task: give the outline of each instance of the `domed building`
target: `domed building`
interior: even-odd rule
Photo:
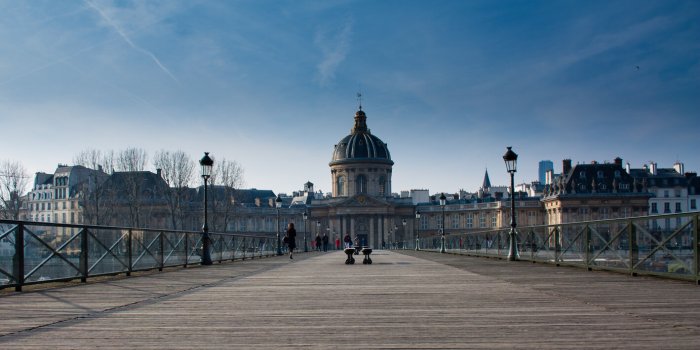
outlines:
[[[414,238],[414,206],[409,198],[393,198],[391,183],[393,162],[387,144],[378,137],[372,134],[367,125],[367,116],[360,106],[354,117],[354,125],[349,134],[341,139],[334,147],[330,163],[332,192],[332,198],[312,201],[309,207],[309,216],[315,223],[311,223],[311,234],[328,234],[331,241],[343,237],[347,232],[361,244],[380,248],[383,242],[391,242]]]
[[[344,197],[364,194],[379,197],[391,197],[391,179],[392,167],[394,163],[391,159],[387,144],[376,136],[372,135],[366,123],[366,113],[360,108],[355,115],[355,123],[350,134],[341,139],[334,147],[333,156],[330,163],[333,187],[332,197]]]

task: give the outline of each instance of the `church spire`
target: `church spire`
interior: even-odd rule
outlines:
[[[491,187],[491,184],[488,173],[488,171],[486,168],[482,187],[482,189],[487,190]]]

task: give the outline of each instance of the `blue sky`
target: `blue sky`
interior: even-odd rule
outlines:
[[[670,168],[677,159],[685,163],[686,171],[700,171],[700,141],[700,2],[696,1],[120,1],[0,1],[0,121],[5,139],[0,160],[21,160],[29,171],[53,171],[57,163],[70,163],[76,153],[87,148],[117,150],[132,146],[144,148],[151,155],[160,149],[183,150],[198,160],[206,150],[216,157],[237,161],[244,167],[246,186],[291,193],[309,180],[325,192],[330,191],[329,163],[334,143],[349,133],[357,106],[356,92],[361,91],[370,130],[388,144],[394,161],[393,191],[424,188],[437,191],[477,190],[487,167],[494,185],[508,183],[502,156],[509,145],[520,155],[516,182],[536,180],[538,160],[551,159],[560,172],[562,159],[571,158],[573,162],[610,161],[618,156],[638,168],[651,160]]]

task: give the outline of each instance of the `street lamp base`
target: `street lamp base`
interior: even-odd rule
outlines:
[[[520,259],[518,250],[517,245],[517,240],[516,235],[514,230],[510,232],[509,237],[509,250],[507,258],[508,261],[517,261]]]

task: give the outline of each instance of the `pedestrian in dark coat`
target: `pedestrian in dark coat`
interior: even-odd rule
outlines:
[[[296,235],[296,231],[293,223],[289,223],[288,226],[286,233],[286,239],[289,250],[289,253],[290,259],[293,259],[293,251],[296,247],[296,243],[295,241]]]
[[[323,237],[322,238],[323,250],[325,253],[328,249],[329,239],[327,235],[325,233]]]
[[[322,238],[317,234],[315,238],[316,248],[316,250],[321,251],[322,243]]]

